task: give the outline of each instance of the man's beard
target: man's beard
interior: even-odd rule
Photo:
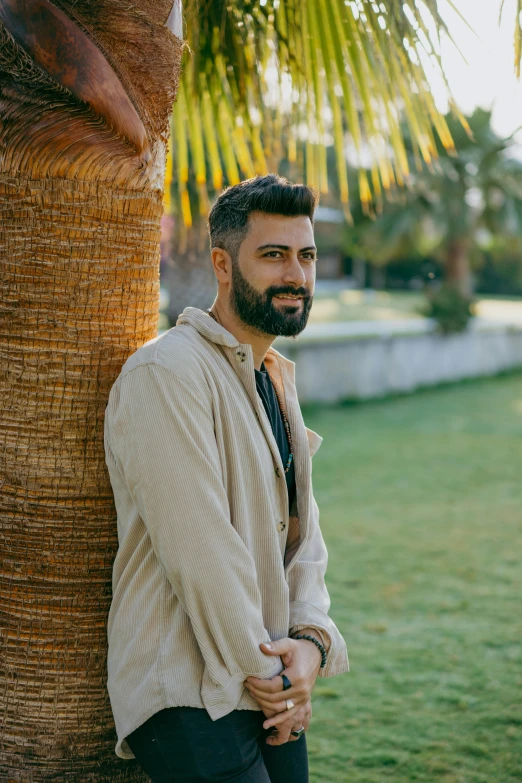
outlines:
[[[306,326],[313,301],[313,297],[306,287],[293,288],[286,286],[271,286],[261,293],[251,286],[241,273],[238,262],[232,261],[232,286],[229,299],[230,308],[242,323],[253,331],[265,335],[288,336],[295,336],[301,333]],[[295,306],[281,305],[279,309],[274,306],[272,300],[276,294],[288,294],[302,296],[302,300],[297,301]]]

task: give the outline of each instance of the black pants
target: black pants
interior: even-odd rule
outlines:
[[[213,722],[205,709],[188,707],[171,707],[159,711],[125,738],[143,770],[147,773],[154,783],[193,783],[234,781],[234,783],[308,783],[308,760],[305,733],[299,739],[277,746],[269,746],[265,740],[272,731],[263,729],[264,715],[262,711],[246,710],[236,710]]]

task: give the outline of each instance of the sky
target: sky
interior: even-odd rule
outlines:
[[[447,0],[439,0],[440,12],[463,55],[447,40],[442,41],[441,51],[444,68],[457,104],[464,113],[471,113],[476,106],[493,109],[492,123],[496,132],[503,136],[509,135],[522,125],[522,78],[518,82],[514,70],[514,53],[513,38],[516,15],[516,0],[505,0],[501,24],[498,24],[501,0],[454,0],[454,4],[470,24],[477,35],[472,32],[451,8]],[[441,79],[431,73],[429,77],[437,104],[443,110],[447,109],[446,93]],[[515,137],[520,146],[522,156],[522,130]]]

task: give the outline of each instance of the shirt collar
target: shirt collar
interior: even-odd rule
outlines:
[[[209,316],[207,312],[195,307],[186,307],[178,317],[176,322],[176,326],[183,324],[189,324],[195,328],[202,336],[214,343],[230,348],[247,347],[251,349],[250,344],[242,344],[227,330],[219,323]],[[269,365],[273,367],[273,359],[279,360],[284,366],[293,380],[295,376],[295,363],[284,356],[271,346],[268,350],[264,360],[264,366],[266,370],[270,370]]]
[[[186,307],[178,317],[176,322],[176,326],[187,323],[194,327],[201,335],[212,342],[232,348],[240,346],[239,341],[227,330],[204,311],[199,308],[193,307]]]

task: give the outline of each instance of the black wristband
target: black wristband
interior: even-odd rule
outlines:
[[[326,651],[323,645],[318,640],[311,636],[306,634],[303,634],[290,637],[297,640],[302,639],[307,640],[312,642],[316,645],[319,650],[321,654],[321,661],[320,668],[325,668],[327,661],[327,656]]]

